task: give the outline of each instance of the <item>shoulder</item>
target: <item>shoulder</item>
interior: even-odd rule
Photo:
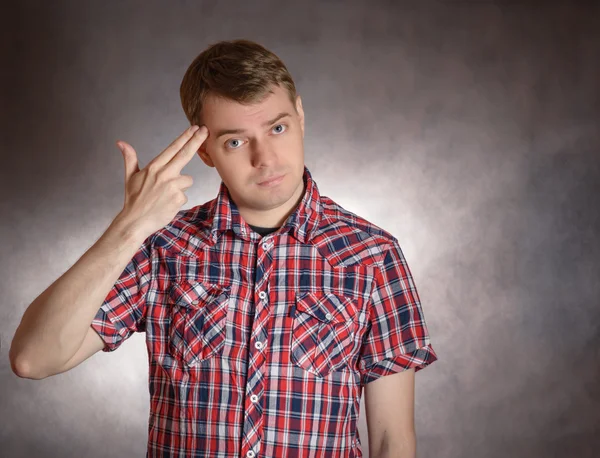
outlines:
[[[335,265],[368,264],[380,262],[388,248],[398,241],[391,233],[363,217],[347,209],[327,196],[321,196],[321,203],[322,211],[319,229],[313,242],[326,257],[335,261]]]

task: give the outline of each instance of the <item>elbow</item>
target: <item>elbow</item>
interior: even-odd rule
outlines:
[[[27,369],[27,367],[25,363],[20,359],[16,359],[11,357],[10,360],[11,369],[14,374],[21,378],[30,378],[30,377],[26,375]]]
[[[35,374],[31,369],[30,364],[21,357],[15,356],[11,354],[9,356],[11,368],[12,372],[16,375],[21,378],[35,380],[40,380],[46,377],[39,374]]]

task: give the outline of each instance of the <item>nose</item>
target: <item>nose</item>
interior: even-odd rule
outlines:
[[[277,155],[275,149],[270,145],[266,142],[261,143],[256,140],[252,146],[252,165],[257,168],[261,168],[270,167],[277,162]]]

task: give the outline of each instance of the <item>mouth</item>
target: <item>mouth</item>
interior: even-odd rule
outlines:
[[[263,186],[272,186],[278,184],[285,177],[285,173],[281,175],[274,176],[270,178],[268,178],[268,179],[258,183],[258,185]]]

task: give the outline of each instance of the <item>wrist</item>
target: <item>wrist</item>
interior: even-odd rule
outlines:
[[[141,244],[148,236],[136,222],[132,220],[127,215],[120,212],[113,220],[106,232],[108,238],[116,238],[119,240],[125,240],[134,243]]]

